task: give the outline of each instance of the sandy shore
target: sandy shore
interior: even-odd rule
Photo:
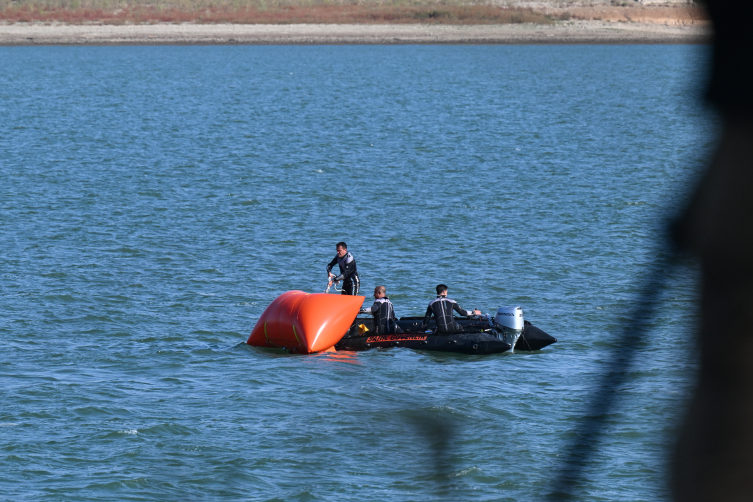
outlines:
[[[174,45],[197,44],[483,44],[681,44],[708,43],[711,29],[705,24],[686,26],[671,26],[656,24],[595,21],[565,21],[550,25],[527,24],[483,25],[425,25],[417,24],[395,25],[315,24],[279,25],[201,24],[89,25],[75,25],[24,23],[0,25],[0,46],[57,45]]]

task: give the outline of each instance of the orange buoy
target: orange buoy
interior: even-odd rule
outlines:
[[[345,335],[359,312],[365,298],[361,296],[319,294],[311,294],[300,291],[288,291],[274,300],[262,314],[248,339],[247,343],[252,346],[286,348],[303,353],[312,353],[330,349]]]

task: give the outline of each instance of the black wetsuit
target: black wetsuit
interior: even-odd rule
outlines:
[[[375,333],[378,335],[403,333],[402,329],[396,324],[396,318],[394,312],[394,308],[388,297],[376,299],[372,307],[363,310],[374,315],[374,323]]]
[[[462,326],[453,319],[453,310],[458,312],[462,316],[471,316],[472,312],[460,308],[457,302],[444,296],[440,295],[429,304],[423,322],[423,330],[427,329],[430,319],[433,314],[436,319],[437,331],[438,334],[448,334],[461,333],[464,331]]]
[[[348,252],[342,257],[337,256],[327,265],[327,272],[329,273],[333,267],[337,264],[340,270],[340,275],[333,279],[334,282],[344,281],[341,294],[346,295],[358,295],[360,288],[360,279],[357,270],[356,261],[350,252]]]

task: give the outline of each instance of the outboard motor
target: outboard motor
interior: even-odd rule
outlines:
[[[507,306],[498,308],[494,321],[495,329],[498,332],[501,339],[512,345],[513,351],[516,343],[524,327],[524,320],[522,308],[518,306]]]

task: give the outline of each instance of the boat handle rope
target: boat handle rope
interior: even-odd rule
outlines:
[[[328,294],[333,284],[335,287],[335,291],[337,292],[341,292],[342,290],[342,288],[338,289],[337,286],[338,283],[333,281],[330,285],[329,281],[328,280],[328,285],[323,293]]]

